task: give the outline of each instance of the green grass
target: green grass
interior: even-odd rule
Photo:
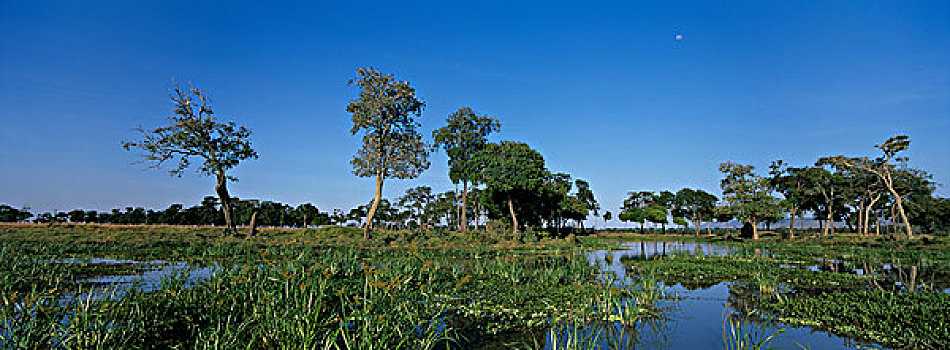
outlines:
[[[387,349],[467,348],[526,332],[542,332],[565,321],[593,322],[617,318],[614,310],[599,307],[629,297],[630,292],[609,288],[599,282],[598,273],[577,249],[560,250],[557,245],[518,245],[512,250],[472,247],[462,250],[407,248],[363,248],[234,240],[229,238],[169,240],[166,232],[163,239],[134,238],[105,244],[91,242],[128,233],[105,232],[102,236],[82,231],[75,243],[58,238],[72,235],[66,229],[52,237],[39,237],[28,241],[0,240],[0,328],[0,341],[5,347],[124,348],[169,347]],[[55,259],[92,256],[119,258],[158,259],[219,266],[213,277],[192,286],[186,283],[186,273],[164,281],[161,287],[151,292],[132,291],[103,298],[74,298],[95,287],[81,282],[91,274],[79,265],[57,263]],[[634,317],[641,310],[647,315],[649,304],[625,312],[624,317]],[[117,270],[108,273],[133,274],[139,271]],[[308,236],[312,232],[290,233]]]

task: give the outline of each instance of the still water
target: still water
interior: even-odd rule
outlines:
[[[742,295],[738,282],[722,282],[707,288],[689,289],[678,283],[674,285],[662,285],[670,297],[661,301],[661,306],[668,310],[666,319],[652,323],[643,323],[630,330],[623,330],[618,326],[609,333],[615,338],[625,338],[620,342],[608,339],[600,342],[603,349],[612,349],[611,343],[626,343],[623,347],[646,349],[716,349],[724,347],[724,335],[731,333],[725,316],[736,312],[732,305],[741,302]],[[616,283],[628,283],[632,277],[627,274],[627,267],[620,261],[624,258],[642,258],[674,254],[699,254],[721,256],[737,253],[737,248],[709,243],[648,241],[623,244],[622,249],[593,251],[587,254],[588,261],[603,271],[605,280],[612,280]],[[773,348],[790,349],[851,349],[880,348],[880,346],[862,344],[806,327],[793,327],[779,323],[767,324],[751,319],[743,319],[744,324],[758,326],[758,333],[767,335],[781,331],[771,343]],[[547,348],[552,348],[553,340],[549,339]]]

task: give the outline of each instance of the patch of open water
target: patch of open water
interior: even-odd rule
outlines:
[[[707,288],[689,289],[680,284],[662,287],[673,297],[659,302],[670,311],[660,327],[642,327],[636,330],[637,347],[647,349],[699,349],[720,348],[724,347],[724,335],[731,333],[725,316],[736,312],[732,305],[734,300],[741,297],[737,291],[737,284],[733,282],[722,282]],[[657,255],[676,254],[700,254],[722,256],[736,253],[738,248],[703,242],[639,242],[624,244],[622,249],[598,250],[588,253],[587,261],[603,270],[605,281],[611,274],[617,283],[625,283],[627,267],[620,260],[624,257],[650,258]],[[859,344],[851,340],[807,327],[794,327],[779,323],[767,324],[748,318],[742,322],[756,322],[762,333],[769,334],[781,331],[770,344],[775,348],[797,349],[803,346],[809,349],[838,349],[881,348],[877,345]],[[601,344],[607,349],[606,341]]]

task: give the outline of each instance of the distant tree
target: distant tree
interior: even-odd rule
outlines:
[[[361,225],[361,220],[367,219],[367,206],[361,205],[353,208],[347,213],[347,221],[355,221],[357,225]]]
[[[586,211],[583,213],[584,217],[581,221],[581,227],[583,230],[583,220],[586,220],[587,215],[592,211],[596,218],[600,207],[589,184],[586,180],[576,179],[574,184],[576,188],[576,198],[580,200],[586,207]]]
[[[780,194],[784,197],[784,206],[788,211],[790,216],[789,229],[789,236],[794,238],[794,232],[795,216],[800,215],[804,221],[804,210],[810,206],[808,194],[809,189],[806,186],[806,181],[805,176],[807,168],[795,168],[789,167],[781,160],[775,160],[770,166],[770,170],[769,185],[770,189]]]
[[[258,154],[252,149],[250,140],[251,132],[243,126],[239,126],[233,122],[222,122],[215,117],[212,109],[210,97],[205,91],[192,87],[187,90],[174,85],[170,97],[174,106],[173,115],[168,118],[168,125],[150,130],[141,127],[137,129],[142,135],[142,140],[133,142],[126,141],[121,144],[125,150],[137,149],[143,152],[145,160],[157,167],[169,160],[177,161],[177,166],[169,171],[172,176],[181,176],[182,172],[189,167],[192,157],[202,159],[202,165],[199,172],[216,178],[215,190],[219,198],[226,225],[225,234],[236,233],[236,226],[232,219],[231,202],[227,187],[227,181],[238,181],[235,177],[228,175],[227,171],[245,160],[257,158]]]
[[[840,217],[840,213],[844,211],[846,180],[840,171],[826,158],[821,158],[816,163],[814,167],[806,169],[805,176],[808,185],[808,189],[817,198],[813,201],[817,206],[820,212],[825,215],[825,224],[821,235],[826,237],[829,233],[834,234],[834,224],[836,216]],[[825,166],[830,166],[831,170],[826,169]]]
[[[87,210],[84,215],[86,223],[87,222],[92,223],[96,223],[100,222],[98,212],[95,210]]]
[[[361,148],[351,162],[355,175],[362,177],[376,177],[375,197],[368,211],[363,233],[366,240],[371,239],[373,219],[382,197],[383,182],[387,178],[410,179],[416,177],[429,167],[428,154],[429,148],[418,131],[419,125],[415,118],[420,117],[425,104],[416,96],[416,91],[405,81],[398,81],[391,75],[381,73],[374,68],[360,68],[356,79],[350,80],[349,84],[360,86],[359,98],[349,103],[346,109],[352,116],[353,125],[350,131],[354,135],[363,131],[362,144]]]
[[[340,225],[344,224],[347,220],[346,216],[341,208],[334,208],[330,217],[332,224],[336,225]]]
[[[477,180],[477,169],[470,169],[468,161],[475,153],[483,149],[487,143],[487,136],[501,128],[498,120],[488,115],[479,116],[468,107],[463,107],[446,118],[447,125],[432,132],[435,146],[443,148],[447,153],[449,160],[449,176],[453,183],[462,183],[462,204],[461,217],[459,229],[463,231],[467,230],[468,223],[467,214],[467,199],[468,185],[473,179]]]
[[[546,168],[542,155],[525,144],[517,142],[504,141],[498,144],[490,143],[482,150],[476,153],[469,161],[472,168],[479,169],[477,179],[486,185],[486,190],[492,194],[492,198],[496,198],[505,202],[512,221],[514,233],[520,237],[518,218],[516,214],[515,202],[520,199],[533,196],[543,187],[550,174]]]
[[[618,216],[618,219],[625,222],[635,222],[640,224],[640,233],[643,234],[644,232],[644,225],[646,217],[643,209],[635,207],[625,208]]]
[[[684,188],[676,192],[676,211],[678,215],[674,215],[674,217],[687,217],[694,223],[696,234],[699,235],[701,223],[704,219],[711,220],[713,215],[713,211],[718,200],[715,196],[702,190],[696,190],[688,188]]]
[[[605,229],[607,225],[609,220],[611,220],[612,216],[612,213],[609,211],[605,211],[602,217],[603,217],[605,224]]]
[[[420,186],[408,189],[407,189],[405,193],[398,201],[398,205],[408,209],[409,218],[417,223],[420,227],[424,229],[428,227],[428,219],[425,212],[427,207],[435,198],[431,191],[431,188],[427,186]]]
[[[76,209],[74,210],[73,210],[68,213],[69,217],[69,221],[75,223],[79,223],[86,222],[86,212],[80,209]]]
[[[656,225],[657,224],[661,225],[664,235],[665,233],[665,226],[668,222],[668,216],[667,207],[659,204],[652,204],[643,209],[643,213],[645,220],[650,222]],[[654,228],[655,233],[655,225]]]
[[[34,215],[25,208],[21,210],[5,204],[1,204],[0,207],[0,222],[18,222],[29,218]]]
[[[719,169],[725,176],[721,181],[721,187],[723,191],[724,201],[729,205],[721,208],[752,227],[752,238],[758,240],[757,223],[767,217],[775,216],[775,212],[779,210],[779,200],[771,195],[767,178],[760,177],[753,172],[754,166],[728,162],[720,164]]]
[[[640,224],[640,233],[644,234],[644,224],[647,218],[645,211],[647,207],[655,203],[655,194],[647,191],[641,191],[639,192],[628,192],[628,197],[624,200],[623,205],[620,209],[622,210],[618,217],[621,221],[630,222],[636,222]]]
[[[301,227],[306,228],[319,217],[321,213],[317,207],[310,203],[305,203],[297,206],[294,210],[295,214],[300,217],[301,221]]]

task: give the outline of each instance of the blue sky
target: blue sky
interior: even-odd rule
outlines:
[[[170,111],[166,92],[172,81],[193,82],[212,93],[217,113],[251,127],[260,159],[238,166],[232,191],[237,197],[271,199],[293,204],[312,202],[323,210],[352,207],[371,199],[373,181],[351,175],[349,161],[358,147],[358,137],[349,135],[350,121],[344,107],[357,91],[346,83],[360,66],[372,65],[411,82],[428,105],[421,122],[427,134],[444,123],[445,116],[463,105],[500,118],[503,130],[493,140],[520,140],[543,152],[549,168],[589,180],[603,207],[614,212],[629,190],[675,190],[687,186],[719,193],[717,163],[728,160],[754,164],[762,171],[773,158],[804,166],[825,155],[874,155],[874,145],[899,132],[911,135],[911,163],[936,175],[939,195],[950,196],[950,37],[950,2],[871,1],[628,2],[384,2],[294,3],[270,2],[2,1],[0,11],[0,202],[42,210],[82,208],[104,209],[129,205],[163,208],[172,203],[193,204],[212,192],[212,180],[191,172],[179,179],[135,163],[138,155],[120,150],[119,142],[135,138],[135,126],[158,127]],[[388,180],[384,194],[393,198],[411,186],[428,185],[439,191],[451,189],[443,154],[435,154],[432,167],[417,180]]]

